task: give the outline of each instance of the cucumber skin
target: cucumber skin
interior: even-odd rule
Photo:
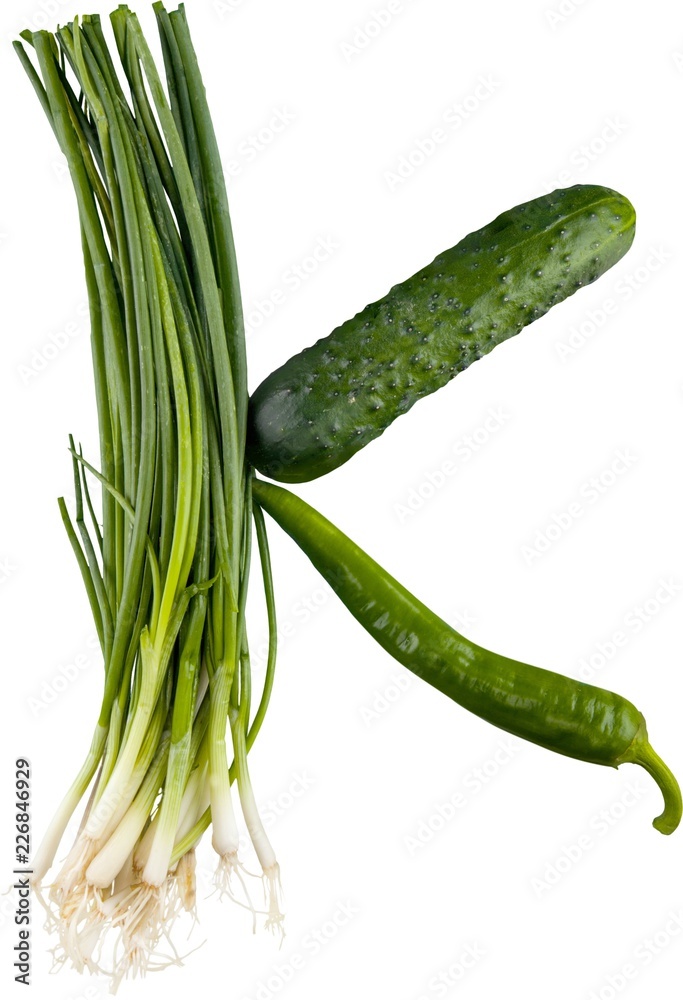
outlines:
[[[592,184],[558,190],[504,212],[488,225],[470,235],[326,336],[290,359],[261,383],[250,400],[247,451],[248,461],[269,478],[292,483],[310,481],[342,465],[421,398],[449,382],[453,377],[583,286],[594,281],[627,253],[635,235],[635,212],[630,202],[616,191]]]

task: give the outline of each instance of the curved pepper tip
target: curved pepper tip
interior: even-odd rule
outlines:
[[[675,776],[646,739],[634,746],[632,762],[644,767],[657,783],[664,797],[664,811],[652,821],[654,828],[663,834],[668,835],[674,832],[681,822],[683,811],[683,801],[679,784]]]

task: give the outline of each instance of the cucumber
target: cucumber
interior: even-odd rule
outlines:
[[[594,281],[620,259],[630,247],[635,233],[635,212],[627,198],[603,186],[579,185],[559,190],[513,208],[463,240],[312,346],[291,358],[262,382],[250,399],[247,449],[250,462],[268,477],[289,483],[310,481],[342,465],[422,397],[438,389],[470,365],[583,286]]]

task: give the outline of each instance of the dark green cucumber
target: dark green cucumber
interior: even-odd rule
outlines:
[[[317,478],[343,464],[422,397],[440,388],[471,364],[583,286],[594,281],[620,259],[630,247],[635,233],[635,212],[629,201],[617,192],[600,186],[579,185],[538,198],[509,210],[437,257],[434,261],[313,345],[290,359],[261,383],[250,400],[248,458],[266,476],[285,482],[303,482]]]

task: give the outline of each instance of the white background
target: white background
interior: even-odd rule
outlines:
[[[683,23],[674,1],[395,2],[381,30],[374,19],[387,0],[189,1],[187,7],[224,155],[236,168],[229,188],[250,337],[251,384],[497,213],[559,185],[591,181],[617,188],[631,199],[639,213],[635,246],[616,268],[419,405],[343,468],[299,490],[444,617],[482,645],[578,677],[592,656],[592,679],[631,698],[646,714],[654,746],[683,778],[681,618],[683,595],[681,424],[683,409],[681,135],[683,80]],[[183,966],[122,987],[121,996],[258,998],[435,997],[599,1000],[679,997],[683,960],[683,832],[664,839],[649,824],[661,806],[658,790],[640,768],[601,769],[511,741],[394,666],[329,594],[292,542],[271,530],[283,641],[272,708],[252,756],[254,784],[282,869],[287,915],[285,944],[251,928],[247,913],[208,895],[213,859],[207,845],[200,852],[200,921],[190,943],[206,942]],[[1,871],[8,882],[12,863],[12,764],[18,754],[33,761],[33,829],[40,834],[81,761],[96,717],[101,677],[85,598],[54,499],[70,492],[69,431],[95,455],[96,425],[75,202],[53,136],[7,42],[21,26],[51,26],[82,12],[80,4],[30,0],[2,6],[2,363],[0,370],[3,487],[0,537],[4,720],[0,731]],[[39,997],[97,999],[107,986],[66,970],[47,980],[50,946],[35,909],[33,987]],[[12,895],[0,898],[0,979],[12,987],[13,909]],[[574,500],[584,511],[541,556],[523,554]],[[446,138],[398,185],[387,178],[436,127]],[[628,471],[610,478],[609,470],[619,450],[631,455]],[[327,260],[304,263],[321,240],[335,245]],[[584,487],[593,476],[608,486],[594,503]],[[253,646],[264,638],[259,606],[254,607]],[[461,103],[459,127],[444,125],[443,115]],[[495,431],[484,429],[490,409],[505,414]],[[491,83],[485,100],[474,96],[482,77]],[[154,32],[152,13],[140,6],[144,28]],[[626,636],[618,651],[606,645],[616,631]],[[279,134],[270,129],[273,116],[289,121]],[[450,459],[454,473],[439,480],[438,470]],[[310,270],[295,287],[294,267]]]

